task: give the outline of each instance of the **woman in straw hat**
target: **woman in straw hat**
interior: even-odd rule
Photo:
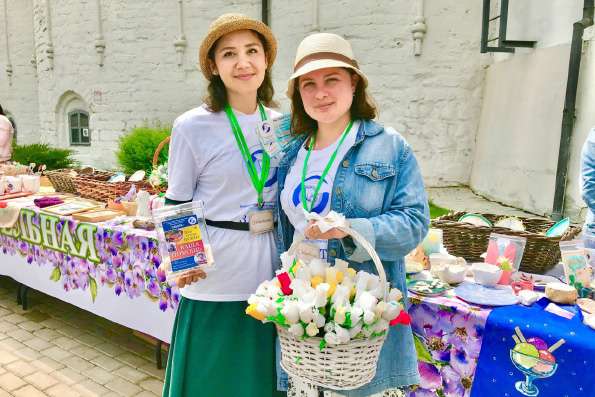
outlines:
[[[429,214],[426,194],[418,165],[411,148],[400,134],[373,121],[377,112],[366,90],[368,80],[358,66],[349,43],[337,34],[318,33],[306,37],[299,45],[287,93],[292,105],[292,131],[298,138],[286,153],[278,168],[279,212],[278,232],[282,250],[289,247],[296,233],[302,234],[319,249],[320,256],[332,262],[336,258],[347,259],[355,269],[376,272],[367,252],[343,232],[335,228],[323,234],[315,223],[306,222],[305,211],[324,215],[332,210],[345,215],[351,227],[364,236],[374,247],[383,262],[388,280],[405,294],[406,290],[403,257],[420,243],[428,230]],[[411,327],[391,327],[380,355],[376,376],[370,383],[356,390],[339,392],[346,396],[368,396],[383,392],[387,395],[397,395],[395,390],[420,382]],[[279,388],[287,388],[287,375],[279,368]]]
[[[204,202],[210,240],[217,269],[207,275],[202,272],[176,280],[182,295],[175,320],[164,383],[164,396],[280,396],[275,387],[274,328],[264,326],[245,315],[246,300],[262,281],[273,276],[276,253],[273,230],[272,214],[276,195],[276,168],[270,167],[269,158],[260,148],[256,133],[257,124],[277,114],[266,107],[274,104],[270,70],[276,55],[277,43],[270,29],[262,22],[237,14],[225,14],[213,22],[200,47],[200,69],[208,81],[208,94],[204,104],[181,115],[174,121],[169,157],[169,186],[166,194],[167,203],[174,204],[197,200]]]

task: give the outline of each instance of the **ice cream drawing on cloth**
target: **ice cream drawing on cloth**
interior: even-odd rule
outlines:
[[[561,339],[549,347],[545,341],[540,338],[535,337],[526,339],[522,333],[519,327],[515,327],[515,333],[512,337],[515,342],[514,348],[510,350],[510,358],[516,368],[527,377],[524,381],[517,381],[515,384],[515,389],[525,396],[538,396],[539,390],[533,382],[537,379],[547,378],[553,376],[557,369],[558,365],[555,358],[552,353],[565,343],[565,339]]]

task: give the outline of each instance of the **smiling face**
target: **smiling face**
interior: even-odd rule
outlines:
[[[349,73],[345,68],[334,67],[316,70],[299,77],[298,84],[300,94],[306,113],[313,119],[320,123],[327,124],[331,124],[349,115],[351,106],[353,101],[353,96],[357,83],[358,75]]]
[[[213,56],[214,60],[211,60],[211,67],[214,75],[219,75],[225,86],[229,95],[252,95],[257,92],[264,79],[267,66],[267,62],[263,45],[258,35],[254,32],[250,30],[240,30],[232,32],[221,37],[217,42],[213,52]]]

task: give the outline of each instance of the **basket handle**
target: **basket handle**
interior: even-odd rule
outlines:
[[[172,136],[168,136],[160,142],[155,150],[152,161],[152,164],[153,168],[157,167],[157,163],[158,161],[159,155],[164,146],[170,142]]]
[[[342,225],[337,225],[336,228],[348,234],[364,248],[370,256],[375,266],[380,279],[381,285],[385,286],[387,282],[385,270],[379,257],[375,250],[369,242],[359,233],[355,230],[349,227],[345,221]],[[297,256],[296,253],[300,243],[306,239],[303,235],[300,235],[294,239],[287,253],[291,256]],[[385,288],[384,293],[384,300],[388,302],[388,296],[389,288]]]

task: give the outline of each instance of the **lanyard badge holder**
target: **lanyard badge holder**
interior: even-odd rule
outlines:
[[[310,156],[316,141],[316,135],[312,136],[304,161],[301,178],[301,199],[304,210],[308,213],[310,213],[316,202],[317,197],[321,187],[336,158],[342,144],[349,133],[353,125],[353,120],[351,120],[343,132],[335,149],[328,161],[313,192],[312,198],[310,203],[308,203],[306,193],[305,182],[307,175],[307,167]]]
[[[258,199],[258,208],[248,214],[250,231],[253,234],[261,234],[269,232],[274,229],[274,218],[272,209],[264,209],[264,205],[263,190],[269,175],[271,160],[267,152],[263,150],[261,172],[259,176],[257,169],[251,155],[243,133],[231,107],[227,104],[225,108],[225,112],[229,120],[237,144],[245,163],[253,186],[256,191]],[[258,106],[262,122],[267,122],[267,116],[263,106],[259,102]]]
[[[168,281],[192,273],[198,269],[208,272],[215,269],[215,264],[206,228],[203,202],[199,201],[153,210],[153,218],[156,228],[163,265],[166,271],[166,277]]]
[[[260,122],[257,128],[257,134],[264,151],[270,156],[271,162],[274,166],[278,165],[281,159],[284,155],[288,146],[292,142],[292,138],[290,130],[291,124],[291,119],[290,114],[285,114],[278,118],[270,120],[264,120]]]

